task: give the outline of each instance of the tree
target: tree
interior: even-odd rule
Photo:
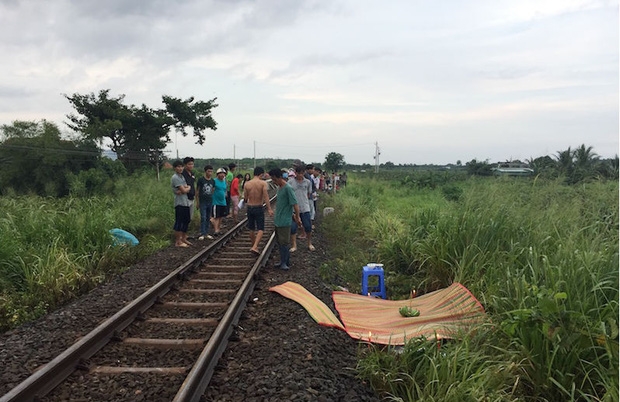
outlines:
[[[0,126],[3,140],[0,144],[0,157],[3,167],[0,171],[0,188],[4,191],[9,188],[20,194],[26,194],[31,193],[46,196],[62,196],[69,193],[69,183],[67,178],[69,174],[96,167],[99,157],[99,150],[94,142],[86,140],[68,140],[62,139],[59,129],[55,124],[43,120],[39,122],[15,121],[12,126],[6,125]]]
[[[531,157],[527,162],[529,166],[533,169],[536,175],[541,174],[546,174],[553,173],[555,166],[555,162],[550,156],[547,155],[532,159]]]
[[[565,176],[567,183],[572,184],[602,176],[606,178],[606,174],[601,174],[601,163],[600,158],[597,154],[593,152],[593,147],[583,144],[572,151],[570,147],[564,151],[558,151],[556,156],[557,164],[557,168],[559,175]]]
[[[211,115],[211,109],[218,106],[215,102],[216,98],[206,102],[202,101],[198,101],[194,102],[194,97],[191,97],[184,101],[180,99],[164,95],[162,100],[166,106],[167,115],[174,120],[173,128],[184,136],[188,135],[186,130],[191,127],[193,130],[193,136],[197,138],[196,144],[203,145],[206,139],[204,132],[207,129],[217,130],[217,123]]]
[[[337,171],[345,165],[344,157],[341,153],[331,152],[326,156],[324,164],[325,170],[330,171]]]
[[[484,176],[488,176],[492,175],[492,170],[491,165],[488,164],[488,161],[477,161],[475,158],[471,161],[466,163],[467,172],[471,175]]]
[[[384,167],[388,169],[393,169],[395,166],[393,162],[389,161],[387,162],[384,163],[386,164],[383,164]]]
[[[280,165],[275,161],[271,161],[271,160],[267,162],[265,166],[265,171],[268,172],[273,169],[280,169]]]
[[[558,151],[556,156],[557,166],[559,173],[563,175],[570,176],[573,170],[573,152],[570,146],[567,150],[563,151]]]
[[[597,154],[593,152],[593,147],[591,146],[586,147],[584,143],[577,148],[573,152],[573,156],[574,164],[577,169],[591,170],[596,163],[598,162],[599,158]]]
[[[132,169],[147,161],[157,157],[170,140],[169,133],[173,129],[184,136],[188,136],[188,128],[193,129],[193,136],[197,138],[196,144],[203,145],[206,139],[204,132],[207,129],[216,130],[217,124],[211,115],[211,110],[218,106],[215,102],[216,98],[206,102],[196,100],[192,97],[185,100],[164,95],[162,99],[165,109],[151,109],[144,104],[140,107],[122,104],[125,96],[109,97],[110,89],[100,91],[97,96],[93,93],[85,95],[75,94],[71,96],[65,95],[78,114],[66,115],[70,122],[66,124],[87,139],[102,144],[105,138],[111,142],[110,148],[127,167]]]

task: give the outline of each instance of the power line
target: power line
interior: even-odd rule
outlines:
[[[4,143],[0,143],[0,148],[16,149],[21,150],[33,150],[47,152],[51,152],[59,154],[78,155],[100,155],[101,153],[99,152],[83,150],[75,149],[53,148],[49,147],[41,147],[22,145],[13,145]]]
[[[76,149],[55,148],[42,146],[20,145],[15,145],[3,143],[0,143],[0,148],[29,151],[37,151],[43,153],[47,153],[82,156],[102,156],[102,151],[92,151]],[[135,151],[129,149],[123,157],[126,159],[131,159],[138,160],[142,157],[148,157],[153,153],[157,153],[157,150],[153,151],[143,150]],[[22,157],[36,159],[40,157],[40,155],[19,155]],[[164,154],[168,152],[162,150],[158,153]]]
[[[340,148],[344,147],[367,146],[373,146],[375,143],[366,143],[350,144],[334,145],[330,143],[329,145],[322,145],[302,144],[298,145],[286,143],[271,143],[256,141],[257,145],[258,144],[273,146],[280,146],[290,148],[316,149]]]

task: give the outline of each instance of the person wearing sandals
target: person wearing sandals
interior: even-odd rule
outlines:
[[[312,183],[308,179],[304,177],[305,169],[303,166],[295,166],[295,176],[293,180],[289,180],[289,184],[293,189],[299,205],[300,215],[302,225],[298,225],[294,221],[291,226],[291,247],[290,252],[293,252],[297,250],[297,231],[300,226],[303,230],[307,241],[308,249],[315,252],[315,248],[312,244],[311,239],[312,226],[311,215],[311,208],[310,204],[312,195]]]
[[[192,244],[187,240],[187,234],[191,217],[190,213],[191,203],[187,196],[191,188],[187,183],[183,174],[184,166],[183,162],[180,160],[175,160],[173,166],[175,173],[171,179],[171,184],[174,195],[175,217],[175,221],[173,229],[175,234],[175,247],[188,247]]]
[[[291,187],[283,177],[281,170],[276,168],[269,171],[269,174],[272,180],[278,187],[274,217],[275,232],[277,241],[279,246],[280,262],[275,264],[273,267],[284,270],[289,270],[290,266],[290,253],[289,248],[291,225],[293,220],[300,225],[301,223],[299,206],[294,192]]]
[[[227,190],[226,179],[225,181],[227,171],[223,168],[219,168],[216,173],[215,186],[213,196],[213,216],[214,236],[219,236],[221,233],[221,222],[224,217],[228,215],[228,209],[226,199]]]

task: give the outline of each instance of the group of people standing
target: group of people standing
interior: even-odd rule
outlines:
[[[330,175],[327,171],[322,171],[320,177],[319,190],[325,192],[334,192],[346,186],[347,182],[347,173],[345,172],[340,173],[336,172],[332,172]]]
[[[317,200],[321,182],[322,171],[312,165],[305,166],[300,160],[294,160],[292,169],[273,169],[266,174],[262,167],[254,167],[253,176],[235,174],[236,165],[232,163],[226,168],[218,168],[213,178],[213,167],[209,165],[204,166],[204,174],[196,180],[194,173],[194,158],[186,157],[183,161],[178,160],[173,163],[175,173],[170,180],[175,199],[175,247],[189,247],[188,232],[194,209],[200,210],[200,229],[199,240],[212,239],[220,235],[222,219],[231,213],[236,224],[238,220],[239,205],[242,201],[247,207],[248,227],[252,244],[250,251],[257,255],[261,253],[258,247],[263,235],[265,226],[265,209],[270,216],[274,216],[274,222],[280,257],[280,261],[275,267],[287,271],[290,267],[290,253],[297,251],[297,239],[306,239],[309,251],[316,251],[311,240]],[[278,189],[275,213],[271,207],[269,200],[267,178],[271,179]],[[209,234],[210,224],[213,224],[213,235]]]
[[[188,247],[192,244],[188,241],[188,230],[195,209],[200,210],[200,229],[198,240],[213,239],[221,234],[221,225],[222,219],[230,214],[231,207],[234,203],[232,211],[233,219],[237,221],[238,211],[240,179],[244,177],[240,175],[235,176],[234,171],[237,166],[233,163],[229,164],[228,168],[218,168],[214,175],[214,168],[210,165],[204,166],[204,173],[197,180],[194,171],[194,158],[188,156],[182,160],[177,160],[172,163],[175,173],[171,179],[172,190],[175,196],[175,222],[174,226],[175,238],[175,247]],[[209,234],[211,223],[213,227],[213,235]]]

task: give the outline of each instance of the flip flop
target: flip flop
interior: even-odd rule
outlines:
[[[179,245],[175,245],[175,247],[180,247],[185,248],[189,247],[189,245],[185,243],[183,243]]]
[[[260,252],[256,250],[252,249],[251,248],[250,252],[255,255],[258,256],[260,255]]]
[[[308,247],[309,251],[315,251],[315,247],[313,245],[309,245]]]

